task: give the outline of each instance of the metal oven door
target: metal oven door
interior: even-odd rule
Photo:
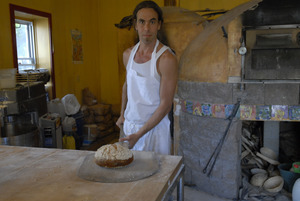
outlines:
[[[264,29],[264,27],[261,27],[258,29],[245,30],[245,37],[247,52],[245,60],[244,73],[244,79],[249,80],[285,80],[300,79],[300,28],[281,28],[273,29],[268,26],[268,29]]]

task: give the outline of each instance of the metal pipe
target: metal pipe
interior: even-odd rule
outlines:
[[[184,201],[184,179],[183,181],[185,166],[183,163],[177,172],[176,175],[173,180],[168,182],[168,188],[165,193],[162,199],[162,201],[168,201],[168,200],[172,194],[172,193],[177,185],[177,201]]]
[[[182,176],[179,181],[179,184],[177,186],[177,200],[180,201],[184,201],[184,180],[183,176]]]
[[[240,100],[239,98],[237,103],[236,103],[234,108],[231,114],[228,119],[229,119],[229,123],[227,125],[225,132],[217,145],[217,146],[209,159],[209,160],[206,165],[204,169],[203,168],[203,173],[206,174],[207,170],[207,168],[210,168],[208,173],[207,176],[211,176],[210,175],[214,167],[216,161],[222,148],[224,142],[227,135],[233,119],[235,117],[238,110],[240,106]],[[210,165],[211,163],[212,161],[212,165]]]
[[[300,81],[298,80],[276,80],[268,81],[252,80],[254,81],[250,80],[241,80],[243,81],[230,82],[230,84],[300,84]]]
[[[238,82],[238,83],[243,84],[300,84],[300,81],[298,80],[280,80],[264,81],[259,81],[255,80],[253,81],[243,80],[242,82]]]
[[[28,92],[28,96],[29,100],[31,97],[30,93],[29,80],[29,75],[27,70],[27,82]]]

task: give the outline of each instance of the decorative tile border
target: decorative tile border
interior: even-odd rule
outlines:
[[[300,105],[295,105],[291,106],[285,105],[240,105],[240,107],[236,117],[241,120],[260,121],[300,121]],[[218,118],[228,118],[231,114],[234,108],[234,104],[218,104],[204,103],[200,103],[196,101],[184,100],[180,99],[181,109],[182,111],[193,115],[200,116]]]

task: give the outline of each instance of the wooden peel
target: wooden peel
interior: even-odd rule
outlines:
[[[115,168],[107,168],[98,166],[94,161],[94,154],[88,154],[85,158],[80,167],[77,173],[78,177],[88,180],[97,182],[108,183],[118,183],[135,181],[152,176],[158,172],[160,168],[160,161],[158,156],[153,152],[133,151],[134,157],[134,161],[130,164],[126,166]]]

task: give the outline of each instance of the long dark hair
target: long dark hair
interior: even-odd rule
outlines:
[[[158,21],[162,21],[160,22],[163,23],[163,13],[161,9],[155,2],[151,1],[143,1],[137,5],[133,12],[133,20],[136,20],[137,19],[137,15],[138,11],[144,8],[151,8],[155,10],[155,11],[158,15]]]
[[[155,10],[155,11],[158,15],[158,21],[160,21],[162,26],[163,22],[163,14],[162,10],[155,2],[151,1],[143,1],[139,3],[135,8],[132,15],[124,17],[119,24],[115,24],[116,27],[120,28],[124,28],[129,27],[129,29],[131,28],[137,19],[137,15],[138,11],[144,8],[151,8]]]

